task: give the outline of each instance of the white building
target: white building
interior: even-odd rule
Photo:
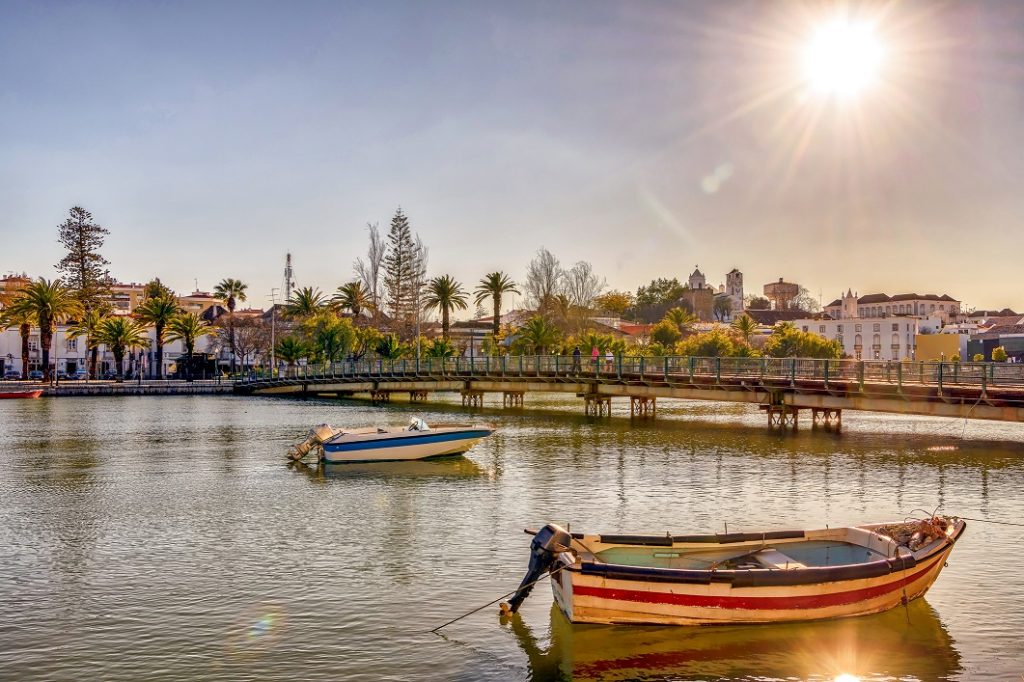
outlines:
[[[911,316],[920,317],[937,316],[944,324],[956,319],[960,312],[960,302],[945,294],[941,295],[929,294],[921,295],[912,293],[889,296],[883,293],[860,296],[850,290],[844,295],[824,307],[824,313],[834,319],[871,318],[886,318],[892,316]]]
[[[893,360],[914,359],[916,334],[937,333],[942,327],[942,321],[937,316],[920,319],[904,317],[869,317],[865,318],[827,319],[799,319],[792,322],[802,331],[815,333],[828,339],[835,339],[841,343],[844,355],[855,359],[872,360]]]

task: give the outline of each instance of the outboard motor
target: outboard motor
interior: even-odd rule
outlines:
[[[306,440],[294,446],[288,451],[288,457],[296,461],[300,460],[304,457],[315,447],[322,449],[323,443],[342,432],[339,430],[335,429],[328,424],[319,424],[308,431]]]
[[[505,603],[501,604],[502,612],[506,614],[515,614],[524,600],[528,597],[537,581],[542,577],[545,572],[550,571],[559,553],[568,551],[572,540],[569,532],[555,524],[546,524],[534,537],[531,543],[531,554],[527,572],[515,594]]]

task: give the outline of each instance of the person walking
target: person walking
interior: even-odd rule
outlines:
[[[591,352],[591,358],[593,366],[593,370],[595,375],[599,372],[599,359],[600,355],[598,347],[594,345]]]
[[[610,348],[606,350],[606,370],[609,374],[612,373],[614,366],[614,354]]]
[[[573,359],[572,366],[572,376],[579,376],[581,369],[581,350],[579,346],[580,345],[576,345],[572,354]]]

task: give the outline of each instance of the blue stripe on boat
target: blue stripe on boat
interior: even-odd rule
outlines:
[[[491,432],[487,430],[475,430],[453,433],[423,433],[412,436],[401,436],[376,440],[347,443],[325,443],[323,447],[326,452],[341,452],[398,447],[430,443],[477,439],[489,436]]]

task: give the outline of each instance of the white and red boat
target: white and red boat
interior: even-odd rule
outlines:
[[[679,536],[631,536],[570,533],[552,523],[535,533],[528,573],[515,594],[502,609],[514,613],[539,579],[549,573],[555,602],[568,619],[576,623],[687,625],[762,623],[820,620],[877,613],[922,596],[934,583],[966,525],[961,519],[939,516],[919,521],[827,529]]]
[[[20,390],[6,391],[0,390],[0,399],[33,399],[41,397],[43,393],[43,389],[32,389],[30,390]]]

